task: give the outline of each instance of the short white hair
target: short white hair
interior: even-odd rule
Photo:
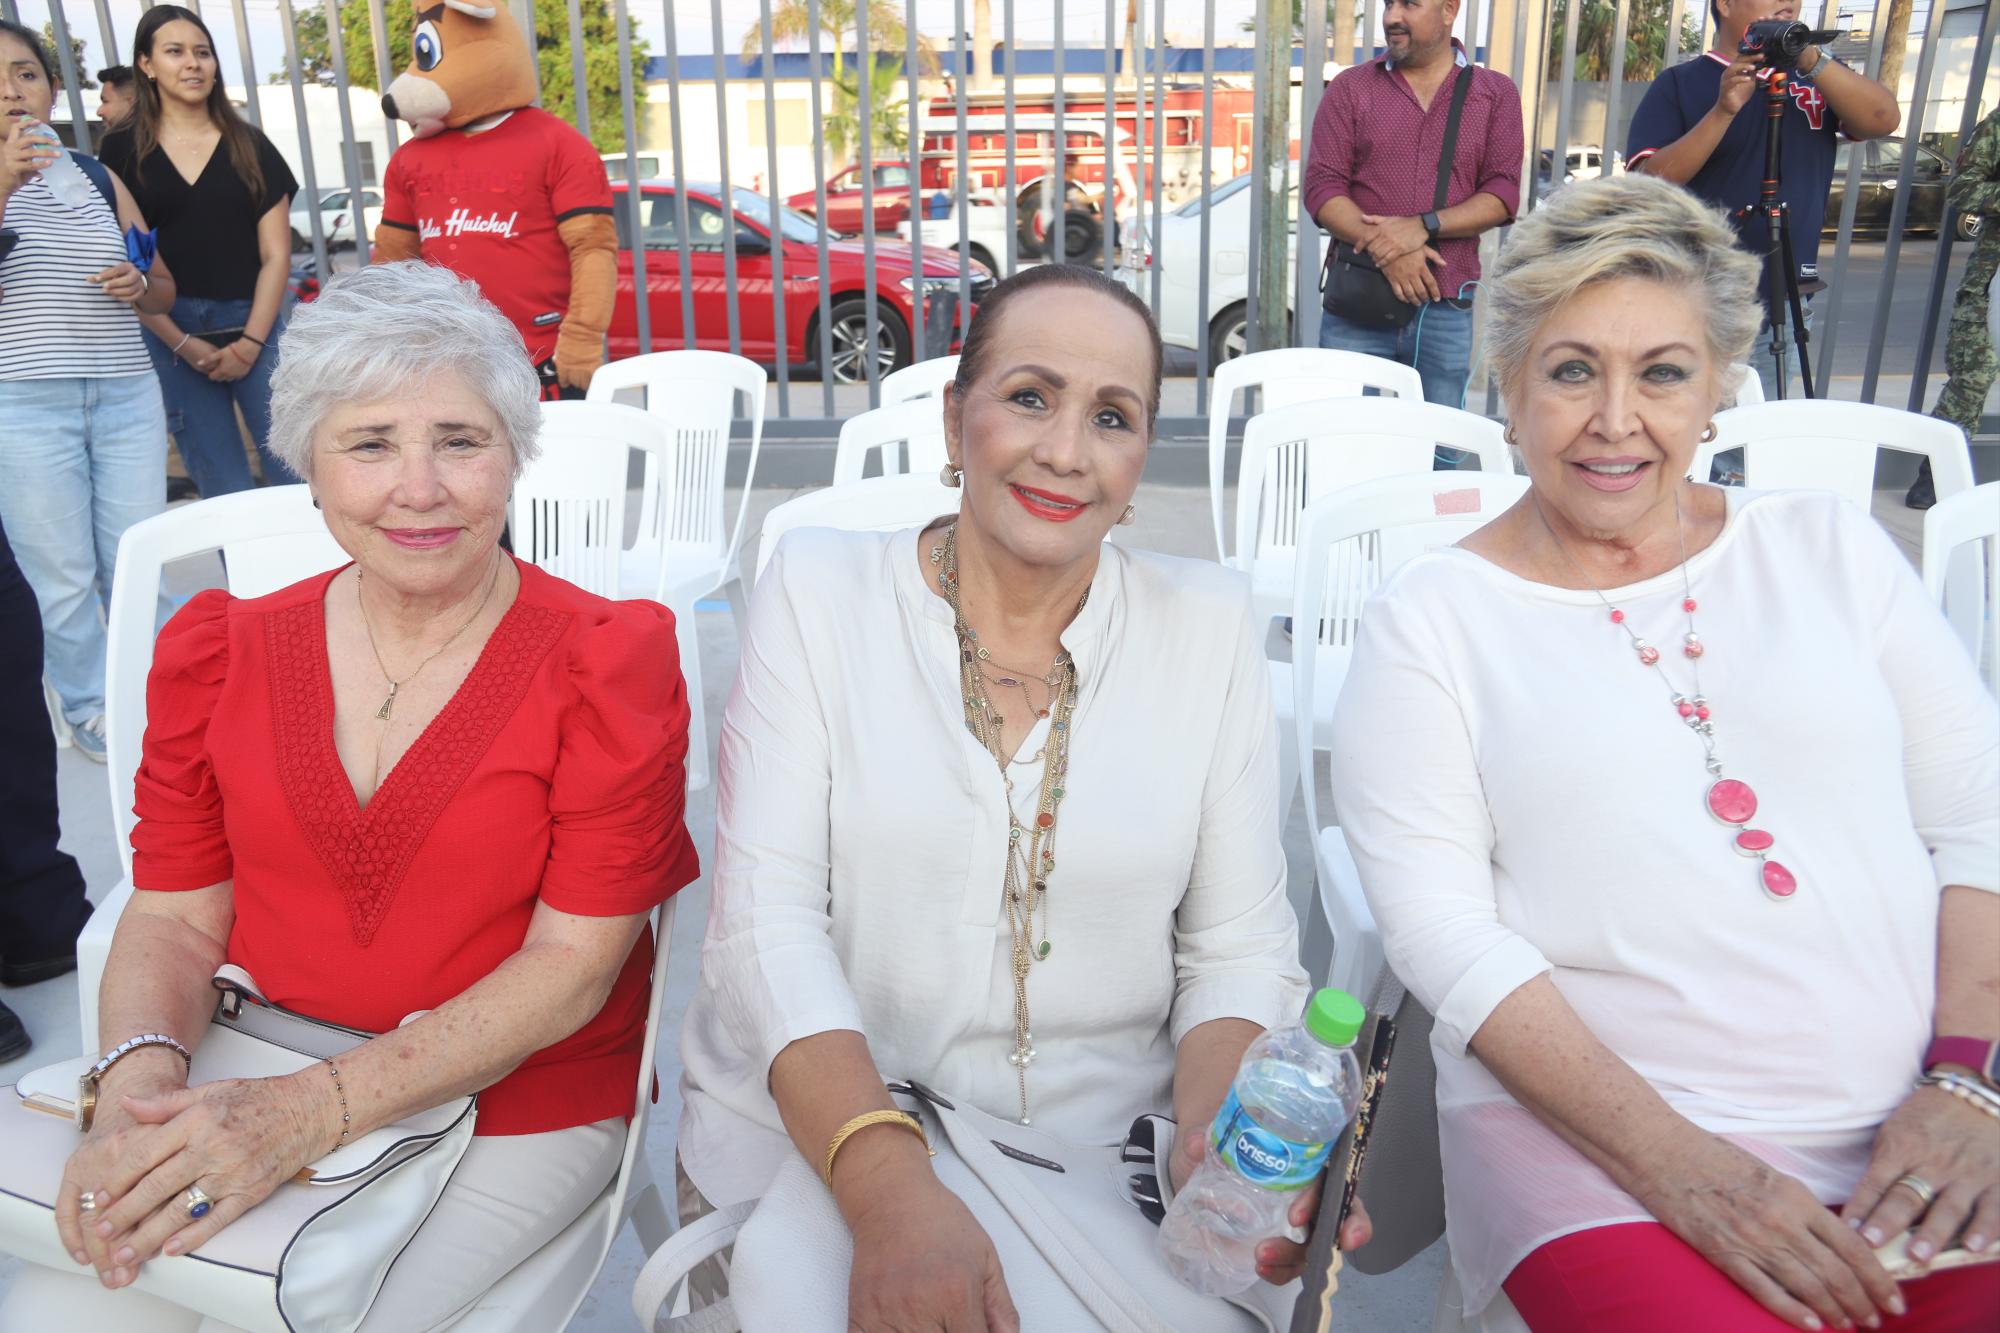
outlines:
[[[423,260],[364,266],[328,281],[317,299],[297,306],[280,340],[278,364],[272,376],[270,450],[297,475],[310,480],[313,436],[335,405],[388,397],[446,371],[460,376],[495,414],[510,448],[515,478],[539,455],[540,382],[516,328],[480,292],[476,283]]]
[[[1723,213],[1678,185],[1639,172],[1583,181],[1564,187],[1514,227],[1484,288],[1488,303],[1488,355],[1503,390],[1515,384],[1539,328],[1558,307],[1584,287],[1623,278],[1643,278],[1685,290],[1704,312],[1709,350],[1719,372],[1746,357],[1762,318],[1759,260],[1739,246],[1736,232]]]

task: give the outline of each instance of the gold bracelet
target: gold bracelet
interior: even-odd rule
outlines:
[[[852,1135],[862,1129],[879,1124],[892,1124],[904,1127],[917,1135],[931,1157],[937,1156],[921,1123],[913,1116],[898,1109],[882,1109],[858,1115],[845,1123],[833,1136],[827,1149],[822,1169],[823,1180],[831,1188],[834,1162],[838,1151]]]

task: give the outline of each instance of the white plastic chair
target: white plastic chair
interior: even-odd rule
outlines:
[[[1737,377],[1733,406],[1742,406],[1761,403],[1766,400],[1760,376],[1755,368],[1747,363],[1732,363],[1729,371]]]
[[[775,506],[763,519],[753,576],[760,580],[780,537],[797,528],[826,528],[863,532],[886,532],[923,525],[940,516],[958,512],[960,491],[942,485],[935,472],[917,472],[868,478],[809,492]]]
[[[948,458],[940,399],[919,397],[855,414],[842,424],[836,447],[832,483],[837,486],[862,480],[869,455],[879,454],[882,474],[939,472]]]
[[[1210,382],[1208,459],[1211,508],[1218,558],[1230,564],[1232,552],[1225,539],[1224,520],[1225,462],[1231,409],[1236,393],[1259,389],[1262,412],[1324,398],[1360,397],[1368,388],[1403,399],[1424,400],[1421,377],[1414,367],[1363,353],[1319,348],[1280,348],[1257,352],[1223,362],[1215,370]],[[1244,541],[1240,528],[1237,535],[1239,549]]]
[[[1334,704],[1345,676],[1365,603],[1372,591],[1400,566],[1423,553],[1457,543],[1518,501],[1529,487],[1526,478],[1488,473],[1429,472],[1368,480],[1312,502],[1301,515],[1292,603],[1293,660],[1273,665],[1274,697],[1288,699],[1293,725],[1280,731],[1289,747],[1313,836],[1319,901],[1330,936],[1330,984],[1358,996],[1372,995],[1385,961],[1380,936],[1361,890],[1358,874],[1339,827],[1319,825],[1314,754],[1329,745]],[[1305,951],[1309,968],[1315,968],[1320,940],[1309,938]]]
[[[222,553],[229,592],[240,597],[258,597],[347,562],[347,554],[334,542],[305,485],[289,485],[224,495],[169,510],[130,527],[120,540],[107,627],[106,702],[107,767],[115,836],[124,877],[99,905],[77,941],[79,1006],[83,1050],[97,1051],[97,993],[116,924],[132,894],[130,837],[134,824],[135,781],[147,719],[146,685],[156,638],[156,611],[165,565],[212,552]]]
[[[1989,690],[2000,695],[2000,482],[1989,482],[1940,501],[1924,514],[1922,575],[1927,593],[1949,613],[1946,591],[1948,571],[1955,571],[1954,553],[1972,543],[1973,570],[1985,587],[1984,597],[1973,602],[1974,614],[1954,616],[1953,623],[1963,639],[1976,667],[1981,667]]]
[[[1227,563],[1250,574],[1259,619],[1289,614],[1298,516],[1308,502],[1354,484],[1384,476],[1430,472],[1439,445],[1476,454],[1481,471],[1511,475],[1514,467],[1501,425],[1489,419],[1417,399],[1351,396],[1335,401],[1309,401],[1259,413],[1247,422],[1240,458],[1236,508],[1237,553]]]
[[[943,387],[956,377],[960,359],[957,354],[926,359],[891,373],[880,381],[879,389],[881,406],[886,407],[915,399],[934,397],[941,400]]]
[[[1710,476],[1715,453],[1732,448],[1744,449],[1744,485],[1754,489],[1816,489],[1833,491],[1868,513],[1873,503],[1878,452],[1885,448],[1929,458],[1937,497],[1941,503],[1974,487],[1970,453],[1964,433],[1950,422],[1889,407],[1823,400],[1774,400],[1730,409],[1715,416],[1716,439],[1697,447],[1689,475],[1704,480]],[[1976,550],[1961,550],[1950,562],[1944,606],[1960,636],[1970,643],[1976,636],[1980,589]]]
[[[728,591],[741,628],[739,553],[750,492],[754,484],[764,422],[767,375],[757,363],[725,352],[675,349],[607,363],[594,373],[586,399],[592,403],[612,401],[619,392],[643,391],[645,409],[664,421],[673,434],[666,452],[648,455],[643,479],[640,517],[635,543],[625,551],[621,581],[624,596],[654,597],[672,607],[682,600],[689,604],[718,590]],[[728,451],[739,392],[747,397],[752,441],[734,525],[725,525],[724,508]]]

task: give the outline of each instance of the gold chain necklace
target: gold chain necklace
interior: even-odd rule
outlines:
[[[428,665],[457,641],[481,615],[490,601],[499,581],[501,566],[497,559],[484,594],[471,616],[436,650],[400,681],[396,680],[388,670],[379,651],[361,592],[362,570],[356,565],[357,602],[371,649],[381,673],[389,683],[389,692],[375,715],[376,720],[389,721],[394,702],[401,685],[414,680]]]
[[[1013,786],[1001,732],[1005,721],[990,696],[984,664],[996,665],[966,621],[960,606],[954,524],[946,527],[942,543],[930,549],[938,585],[952,611],[959,650],[960,685],[967,729],[995,757],[1006,789],[1009,826],[1003,902],[1010,930],[1014,1009],[1014,1046],[1007,1059],[1016,1070],[1020,1101],[1020,1124],[1030,1124],[1026,1071],[1038,1054],[1033,1042],[1026,982],[1033,965],[1048,958],[1053,947],[1048,937],[1047,881],[1055,868],[1054,847],[1058,807],[1064,797],[1071,727],[1078,692],[1075,665],[1068,652],[1059,652],[1046,676],[1015,671],[991,682],[1020,688],[1028,699],[1022,675],[1043,682],[1051,691],[1049,708],[1034,711],[1051,719],[1048,739],[1037,756],[1043,768],[1033,825],[1023,825],[1013,809]],[[1035,920],[1041,916],[1041,936],[1036,942]],[[1080,612],[1088,597],[1087,591],[1077,605]]]

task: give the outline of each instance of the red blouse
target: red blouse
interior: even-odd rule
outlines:
[[[335,570],[258,599],[238,600],[217,589],[199,594],[160,632],[148,685],[148,725],[136,787],[134,885],[145,890],[186,891],[232,879],[235,917],[226,951],[277,1004],[329,1021],[380,1033],[463,992],[519,949],[538,901],[572,914],[608,916],[646,912],[698,876],[697,857],[682,821],[688,715],[671,614],[651,601],[606,601],[518,560],[521,589],[462,685],[361,809],[335,749],[323,603]],[[654,946],[648,933],[634,945],[602,1010],[573,1035],[537,1053],[480,1095],[478,1133],[523,1135],[632,1114]]]

